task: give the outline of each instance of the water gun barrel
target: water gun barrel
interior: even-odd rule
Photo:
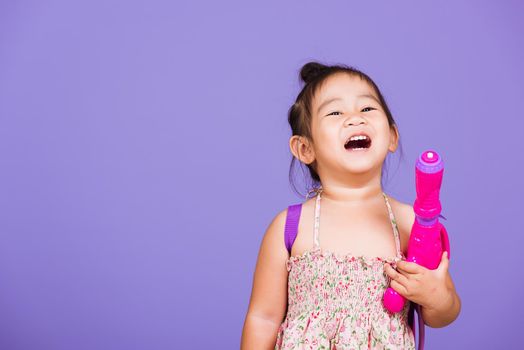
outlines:
[[[414,211],[416,215],[416,219],[412,227],[408,249],[407,261],[418,263],[418,264],[430,269],[435,269],[440,262],[442,251],[441,225],[439,222],[439,216],[442,209],[440,199],[440,190],[442,182],[444,167],[441,157],[434,151],[427,151],[422,153],[417,161],[416,168],[416,187],[417,195],[413,207]]]
[[[421,154],[416,163],[416,175],[415,179],[417,196],[413,208],[418,220],[424,225],[432,225],[439,215],[442,209],[439,195],[443,177],[444,165],[440,156],[434,151],[426,151]]]

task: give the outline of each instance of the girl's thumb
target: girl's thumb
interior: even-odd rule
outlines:
[[[439,269],[448,269],[449,265],[448,251],[444,251],[442,254],[441,261],[439,267]]]

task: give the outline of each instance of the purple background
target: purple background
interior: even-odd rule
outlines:
[[[519,1],[419,2],[303,1],[269,2],[95,1],[1,1],[0,6],[0,349],[113,349],[238,348],[260,242],[272,218],[290,204],[304,200],[293,193],[288,181],[290,131],[285,114],[299,91],[298,69],[309,60],[352,65],[369,74],[380,86],[399,125],[405,159],[390,158],[390,178],[384,190],[397,199],[412,204],[415,194],[413,165],[418,154],[429,147],[441,152],[447,165],[441,195],[452,251],[450,270],[463,303],[461,316],[450,326],[440,329],[427,328],[427,349],[520,348],[523,277],[521,259],[524,239],[517,223],[522,214],[523,112],[523,7]]]

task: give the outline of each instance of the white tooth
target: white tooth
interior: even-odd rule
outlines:
[[[359,136],[354,136],[349,139],[351,140],[357,140],[366,139],[368,138],[364,135],[357,135]]]

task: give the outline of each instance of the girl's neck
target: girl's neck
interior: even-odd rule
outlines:
[[[372,202],[378,200],[382,200],[382,193],[383,191],[380,185],[376,185],[356,188],[350,188],[345,186],[331,185],[322,185],[321,194],[322,200],[326,200],[333,203],[343,205],[363,204]]]

